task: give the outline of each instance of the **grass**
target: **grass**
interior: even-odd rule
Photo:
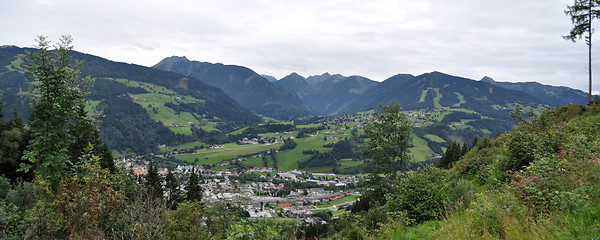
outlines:
[[[100,102],[99,100],[87,100],[86,107],[85,105],[85,110],[88,114],[92,116],[95,115],[95,109]]]
[[[417,136],[413,133],[411,133],[411,136],[413,140],[413,144],[414,146],[410,148],[410,152],[413,157],[415,161],[419,162],[420,161],[424,161],[431,155],[435,153],[427,146],[427,141]]]
[[[223,148],[205,149],[200,150],[193,154],[179,155],[174,157],[189,162],[194,163],[196,158],[199,159],[197,164],[205,164],[210,165],[219,163],[223,160],[236,158],[240,155],[244,155],[256,153],[263,151],[279,148],[282,144],[265,145],[261,144],[247,145],[239,145],[233,143],[229,144],[225,144]]]
[[[22,63],[24,62],[22,58],[21,57],[17,57],[15,60],[11,61],[11,65],[7,66],[8,69],[12,71],[25,71],[22,67]]]
[[[240,134],[249,127],[245,127],[240,129],[239,129],[235,131],[229,133],[226,135],[235,135]]]
[[[340,166],[343,167],[352,167],[363,164],[363,161],[353,161],[350,159],[342,159],[340,162]]]
[[[434,88],[434,90],[436,94],[436,96],[434,98],[434,107],[436,108],[440,108],[444,107],[439,103],[439,101],[442,97],[443,95],[439,92],[439,88]]]
[[[345,209],[341,209],[334,211],[332,211],[328,209],[319,209],[315,210],[309,210],[314,213],[325,212],[330,212],[333,214],[331,215],[336,215],[341,214],[347,211]]]
[[[311,158],[311,155],[301,153],[304,150],[315,150],[323,152],[331,150],[322,146],[326,143],[337,142],[334,140],[330,140],[324,141],[322,136],[317,136],[315,137],[298,138],[294,140],[297,144],[297,147],[294,149],[282,151],[277,153],[278,165],[281,170],[286,171],[298,169],[298,164],[299,162],[307,160]]]
[[[461,107],[459,106],[463,104],[467,102],[464,100],[464,96],[461,94],[457,92],[454,93],[457,94],[458,100],[459,98],[459,103],[453,105],[453,107]]]
[[[424,239],[435,239],[430,235],[434,232],[439,228],[440,222],[438,221],[431,221],[412,227],[403,227],[397,231],[393,234],[391,239],[398,240],[403,239],[409,240],[413,239],[417,240]]]
[[[274,167],[274,161],[273,161],[271,156],[269,155],[267,156],[266,157],[267,161],[267,165],[265,166],[262,157],[248,159],[248,160],[242,162],[243,165],[247,167],[253,168],[254,167],[260,168],[264,167]]]
[[[425,137],[435,142],[437,142],[441,143],[446,142],[444,139],[436,135],[430,134],[426,134]]]
[[[321,126],[318,124],[308,124],[304,125],[297,125],[296,128],[301,129],[311,128],[315,128]]]
[[[218,163],[223,160],[236,158],[239,155],[245,155],[273,149],[279,149],[283,143],[268,145],[238,145],[234,143],[225,144],[223,148],[211,149],[205,149],[197,150],[197,153],[193,154],[182,155],[176,156],[176,158],[193,163],[198,157],[198,164],[206,164],[210,165]],[[299,168],[297,163],[310,159],[311,155],[301,153],[304,150],[315,150],[323,152],[332,150],[322,146],[327,143],[334,143],[340,140],[329,140],[325,141],[322,134],[314,137],[298,138],[293,140],[298,144],[295,149],[281,151],[277,153],[278,166],[280,170],[287,171]],[[241,163],[248,167],[263,167],[264,164],[261,158],[253,158]],[[192,148],[205,145],[203,142],[193,142],[175,146],[179,149]],[[290,137],[291,135],[268,133],[259,135],[269,137]],[[350,161],[342,164],[349,166],[353,166],[361,164],[361,162],[354,162]],[[331,172],[331,167],[314,169],[312,171],[320,171]],[[342,133],[327,135],[337,137],[340,139],[347,136]],[[272,159],[268,157],[268,167],[272,167],[273,163]]]
[[[429,90],[430,89],[425,89],[427,90],[423,90],[420,97],[419,102],[424,102],[426,97]]]
[[[333,167],[331,166],[320,166],[318,167],[313,167],[305,168],[302,170],[308,171],[306,172],[319,173],[331,173],[333,171]]]
[[[191,142],[175,146],[175,148],[180,149],[190,149],[196,147],[205,146],[206,144],[200,141],[194,141],[196,142]]]
[[[178,93],[167,88],[148,83],[144,83],[125,79],[114,79],[128,86],[144,88],[149,93],[137,94],[130,94],[130,97],[147,111],[151,118],[162,123],[175,133],[191,135],[192,124],[201,124],[201,128],[207,131],[212,131],[216,130],[215,123],[211,123],[208,119],[203,119],[203,117],[194,113],[186,112],[178,112],[164,105],[167,103],[177,104],[184,103],[200,103],[205,101],[191,96],[178,94]],[[179,125],[177,127],[173,125]]]
[[[356,200],[360,196],[354,195],[349,195],[332,201],[329,201],[324,204],[317,205],[316,207],[321,208],[326,208],[331,207],[335,205],[339,204]]]

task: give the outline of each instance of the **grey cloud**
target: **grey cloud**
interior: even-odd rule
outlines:
[[[98,55],[114,60],[150,66],[167,56],[184,54],[190,59],[248,66],[260,73],[273,75],[280,78],[292,72],[297,72],[306,76],[327,72],[348,75],[356,74],[380,81],[399,73],[419,74],[436,70],[476,79],[488,75],[499,81],[537,81],[554,85],[564,85],[587,90],[586,48],[583,42],[573,44],[559,38],[570,30],[571,24],[562,11],[572,0],[527,0],[486,1],[474,0],[439,1],[430,0],[412,1],[383,0],[379,1],[329,1],[313,0],[297,1],[275,0],[246,1],[240,0],[206,1],[181,0],[175,1],[142,0],[126,1],[25,0],[21,1],[0,1],[0,26],[6,34],[0,35],[0,44],[31,46],[36,35],[42,34],[57,39],[62,33],[74,36],[76,50]]]

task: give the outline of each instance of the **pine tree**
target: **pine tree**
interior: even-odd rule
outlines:
[[[479,144],[478,142],[479,140],[477,136],[475,136],[471,145],[470,149],[472,149],[476,147],[477,147],[478,143]]]
[[[461,155],[461,157],[467,154],[469,150],[469,146],[468,148],[466,141],[462,146]]]
[[[27,138],[22,118],[14,110],[7,124],[0,121],[0,175],[9,178],[12,182],[16,182],[19,177],[23,180],[28,180],[32,178],[31,174],[16,171],[19,169],[19,163],[24,162],[21,160],[24,147],[26,146]],[[0,102],[0,113],[2,109],[2,105]],[[0,119],[4,117],[0,114]]]
[[[588,46],[588,65],[589,81],[588,104],[592,105],[592,32],[593,34],[592,20],[600,17],[600,0],[574,0],[573,6],[567,6],[565,14],[571,17],[571,20],[574,25],[573,29],[570,31],[569,35],[563,36],[564,39],[573,41],[574,42],[578,39],[585,38],[586,43]]]
[[[198,177],[193,168],[190,174],[188,182],[185,188],[186,192],[186,196],[185,199],[189,201],[201,201],[203,196],[202,197],[203,191],[201,186],[200,186]]]
[[[153,165],[153,163],[150,163],[147,175],[146,176],[146,183],[148,194],[151,198],[156,199],[162,199],[163,197],[163,193],[162,180],[159,174],[158,175],[158,170],[156,166]]]
[[[167,174],[165,178],[165,187],[167,198],[167,207],[174,210],[176,207],[180,199],[180,193],[175,176],[170,169],[169,169]]]
[[[441,168],[445,168],[447,169],[451,168],[453,163],[457,161],[461,158],[461,148],[460,144],[454,141],[453,142],[448,148],[447,148],[445,153],[443,154],[441,159],[437,166],[437,167]]]

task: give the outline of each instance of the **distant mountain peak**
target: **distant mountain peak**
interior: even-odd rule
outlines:
[[[160,61],[160,62],[153,66],[154,69],[155,67],[160,65],[171,66],[176,63],[186,62],[190,62],[191,61],[184,56],[170,56],[172,57],[167,57]]]
[[[295,72],[292,72],[292,73],[287,76],[294,77],[300,77],[305,78],[299,74]]]
[[[495,80],[490,77],[486,76],[485,76],[479,81],[484,82],[490,84],[496,84]]]
[[[273,76],[265,74],[260,74],[260,76],[266,79],[271,82],[275,82],[279,80]]]
[[[163,60],[171,60],[186,61],[191,61],[185,56],[170,56],[172,57],[168,57]]]

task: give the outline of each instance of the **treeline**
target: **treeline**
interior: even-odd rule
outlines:
[[[289,138],[288,139],[284,139],[284,143],[279,149],[279,151],[282,151],[290,149],[295,149],[297,145],[297,144],[293,139]]]
[[[455,112],[453,112],[445,116],[444,117],[441,122],[442,123],[447,124],[453,122],[459,122],[464,119],[478,119],[482,118],[477,114],[457,111]]]
[[[255,135],[271,132],[280,132],[278,133],[286,132],[290,132],[296,130],[296,129],[295,125],[291,124],[281,123],[266,123],[264,124],[254,125],[246,128],[242,133],[242,134]]]
[[[303,128],[297,129],[298,131],[297,138],[302,138],[306,137],[311,134],[315,134],[318,130],[319,131],[326,129],[327,128],[323,125],[321,125],[317,127],[307,128]]]
[[[309,159],[301,162],[299,162],[299,168],[317,167],[326,166],[338,166],[340,160],[345,158],[360,159],[364,157],[362,153],[357,150],[358,144],[354,138],[347,138],[334,144],[332,150],[327,152],[322,153],[318,151],[312,150],[306,150],[302,152],[305,154],[310,154],[314,155]]]
[[[96,108],[101,114],[99,127],[101,136],[107,143],[112,150],[129,151],[141,154],[148,154],[157,151],[157,146],[163,144],[172,145],[176,145],[193,140],[190,136],[174,133],[162,123],[152,120],[147,112],[143,107],[136,103],[126,94],[129,89],[138,92],[145,91],[144,89],[134,88],[130,88],[121,83],[115,81],[98,79],[94,89],[102,89],[90,96],[94,100],[102,100]],[[111,93],[110,89],[115,89]]]
[[[427,141],[427,146],[433,151],[437,154],[443,154],[443,148],[447,148],[453,140],[448,136],[456,136],[462,139],[468,140],[473,139],[477,137],[481,138],[485,134],[481,131],[470,128],[461,129],[460,131],[452,130],[448,125],[440,123],[433,123],[433,124],[426,126],[413,129],[413,132],[419,137]],[[429,133],[434,133],[438,136],[444,140],[444,142],[438,142],[430,139],[425,136]],[[468,123],[472,124],[473,122]]]

